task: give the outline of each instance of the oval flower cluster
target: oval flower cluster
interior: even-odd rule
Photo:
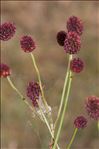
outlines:
[[[21,38],[20,42],[21,48],[23,51],[28,53],[33,51],[36,47],[35,43],[31,36],[28,36],[26,35],[22,37]]]
[[[7,41],[13,37],[15,33],[16,29],[15,25],[14,24],[9,22],[6,22],[1,25],[0,26],[0,40],[5,41]]]
[[[72,31],[73,32],[68,32],[67,37],[64,42],[64,48],[65,52],[71,54],[75,54],[80,50],[81,46],[81,41],[80,37],[76,32]]]
[[[29,83],[27,87],[27,95],[32,102],[34,107],[38,107],[38,102],[37,102],[39,99],[41,95],[41,90],[39,84],[36,82],[33,81]]]
[[[83,116],[79,116],[74,120],[74,124],[76,128],[80,129],[81,128],[85,128],[87,125],[87,119]]]
[[[4,78],[8,77],[11,73],[11,71],[8,65],[7,65],[3,63],[1,63],[0,66],[0,77],[4,77]]]
[[[69,54],[73,54],[73,55],[78,53],[80,51],[81,45],[81,36],[83,32],[83,24],[81,20],[82,19],[77,18],[79,17],[73,16],[71,17],[67,20],[66,26],[67,28],[67,34],[65,31],[61,31],[57,33],[57,41],[59,45],[64,47],[65,52]],[[82,60],[79,58],[74,58],[71,62],[70,67],[71,71],[75,73],[79,73],[83,70],[84,66],[84,64],[83,60]]]
[[[73,72],[78,73],[82,71],[84,66],[84,62],[79,58],[73,58],[75,59],[71,60],[70,64],[70,68]]]
[[[86,105],[86,110],[88,114],[90,117],[91,118],[95,120],[98,120],[99,118],[99,97],[93,96],[89,96],[88,98],[87,96]]]
[[[67,22],[67,30],[70,31],[75,31],[78,35],[82,35],[83,31],[83,24],[82,20],[76,17],[77,16],[73,16],[69,18]]]

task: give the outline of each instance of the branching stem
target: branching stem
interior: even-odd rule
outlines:
[[[58,121],[59,120],[62,109],[63,104],[64,100],[64,98],[65,94],[68,81],[70,69],[70,62],[72,58],[72,55],[69,55],[69,59],[68,64],[67,71],[64,83],[64,85],[61,98],[60,103],[59,109],[58,112],[57,119],[56,119],[54,127],[56,128]]]
[[[65,113],[67,106],[68,100],[70,91],[72,79],[72,72],[70,71],[69,75],[68,86],[66,96],[63,110],[60,121],[59,127],[55,138],[55,142],[53,148],[54,149],[56,148],[56,145],[58,141],[62,127],[65,114]]]

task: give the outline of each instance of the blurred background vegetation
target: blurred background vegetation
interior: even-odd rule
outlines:
[[[19,90],[26,96],[26,88],[29,81],[33,80],[37,80],[37,77],[31,61],[30,55],[23,52],[20,47],[19,42],[21,36],[26,34],[32,35],[36,42],[37,47],[34,53],[40,70],[45,92],[46,98],[49,104],[52,108],[53,114],[53,119],[55,120],[59,105],[67,66],[68,56],[64,51],[63,48],[58,45],[56,41],[56,35],[58,31],[62,30],[66,30],[66,21],[70,16],[74,15],[79,17],[83,20],[84,24],[84,32],[82,38],[82,46],[81,50],[78,55],[85,61],[85,67],[83,72],[79,74],[74,76],[73,81],[71,93],[69,100],[68,107],[68,111],[66,115],[60,139],[60,143],[62,148],[66,148],[66,146],[69,142],[74,129],[73,122],[76,116],[84,114],[87,118],[87,116],[84,105],[86,97],[90,95],[94,95],[99,96],[99,40],[98,42],[99,34],[99,2],[97,1],[42,1],[1,1],[2,22],[6,21],[10,21],[15,23],[17,28],[16,35],[10,40],[6,42],[2,42],[1,49],[2,62],[7,63],[11,67],[12,71],[11,77],[13,81]],[[12,89],[9,85],[6,79],[2,79],[1,86],[2,99],[1,104],[1,124],[2,128],[1,135],[2,149],[47,149],[49,144],[50,138],[48,131],[45,125],[37,119],[32,119],[30,110],[24,104],[16,93]],[[83,130],[84,131],[80,130],[77,135],[72,147],[74,149],[99,149],[99,141],[97,129],[97,122],[89,119],[88,127]]]

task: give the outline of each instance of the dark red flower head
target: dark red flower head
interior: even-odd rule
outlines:
[[[73,58],[75,59],[71,60],[70,64],[70,68],[72,72],[79,73],[83,70],[84,66],[84,62],[79,58]]]
[[[86,105],[86,109],[88,113],[89,116],[94,119],[97,120],[99,119],[99,97],[94,96],[90,96],[87,98]]]
[[[30,99],[32,102],[34,106],[34,107],[38,107],[37,99],[38,101],[39,99],[39,98],[41,95],[41,90],[39,84],[36,82],[30,82],[27,88],[27,95]]]
[[[64,42],[67,35],[68,34],[64,31],[61,31],[57,33],[57,41],[60,46],[64,46]]]
[[[9,66],[8,66],[5,64],[1,63],[0,66],[0,77],[6,77],[10,75],[11,73]]]
[[[69,32],[67,35],[67,37],[64,42],[64,48],[65,52],[71,54],[75,54],[80,50],[81,44],[80,36],[75,32]]]
[[[23,36],[20,41],[21,49],[22,47],[23,51],[28,53],[33,51],[36,47],[35,43],[31,36]]]
[[[1,25],[0,26],[0,40],[6,41],[10,39],[14,36],[16,29],[15,25],[14,24],[9,22],[6,22]]]
[[[75,16],[73,16],[69,18],[67,22],[67,28],[68,32],[73,31],[75,31],[78,35],[82,35],[83,31],[83,24],[81,20],[77,17]]]
[[[76,128],[80,129],[81,128],[85,128],[87,124],[87,119],[86,118],[82,116],[78,116],[74,121],[74,124]]]

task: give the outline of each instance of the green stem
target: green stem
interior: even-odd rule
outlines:
[[[71,146],[77,133],[78,129],[79,128],[75,128],[74,132],[69,144],[66,149],[70,149]]]
[[[41,108],[39,104],[39,103],[38,101],[39,108],[43,118],[47,126],[52,138],[54,139],[54,134],[51,130],[50,126],[46,117]],[[58,145],[59,144],[56,144],[58,149],[60,149]]]
[[[56,145],[58,141],[62,127],[63,122],[65,114],[65,113],[67,106],[69,95],[71,86],[72,78],[72,72],[70,71],[68,83],[68,85],[66,97],[63,110],[60,122],[58,130],[55,138],[55,142],[53,148],[54,149],[56,148]]]
[[[10,85],[18,94],[21,98],[22,99],[24,100],[24,98],[22,94],[20,92],[15,86],[12,82],[9,76],[8,75],[7,79]]]
[[[38,78],[39,83],[41,90],[42,95],[45,106],[47,107],[47,102],[46,102],[43,90],[41,79],[38,67],[37,66],[34,55],[32,54],[34,53],[31,53],[31,57],[36,71]]]
[[[44,118],[44,120],[47,126],[50,133],[52,137],[53,139],[54,137],[54,136],[52,132],[48,122],[46,117],[42,111],[43,110],[40,110],[43,118]],[[40,106],[39,107],[40,109]]]
[[[61,112],[63,104],[65,94],[68,81],[69,74],[70,70],[70,62],[72,58],[72,55],[69,55],[69,60],[68,64],[67,71],[66,75],[63,89],[61,98],[61,102],[59,108],[57,118],[55,122],[55,126],[54,127],[56,128],[58,122]]]
[[[51,115],[49,115],[48,106],[48,105],[45,98],[43,89],[41,79],[40,73],[36,63],[35,57],[34,56],[32,52],[31,55],[32,61],[36,71],[38,78],[39,83],[41,90],[43,102],[44,102],[47,113],[48,113],[48,117],[50,121],[50,125],[52,130],[53,130],[53,121]]]

